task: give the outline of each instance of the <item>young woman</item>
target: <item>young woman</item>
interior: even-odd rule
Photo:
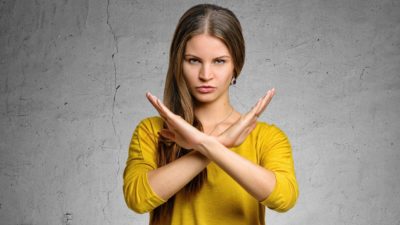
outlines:
[[[274,96],[275,90],[271,89],[261,98],[248,113],[241,115],[229,102],[229,86],[235,84],[244,63],[245,49],[240,22],[230,10],[214,5],[202,4],[190,8],[180,19],[175,32],[170,50],[169,67],[167,74],[163,102],[148,92],[147,97],[161,117],[150,117],[142,120],[136,128],[131,141],[127,163],[124,173],[124,195],[128,207],[139,213],[150,212],[150,224],[205,225],[265,224],[265,207],[281,212],[289,210],[296,202],[298,191],[290,145],[286,136],[278,127],[256,120]]]

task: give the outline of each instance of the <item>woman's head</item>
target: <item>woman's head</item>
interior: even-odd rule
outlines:
[[[169,67],[167,75],[164,93],[164,102],[174,112],[183,116],[189,122],[193,122],[193,117],[189,115],[185,115],[185,111],[192,109],[192,100],[183,75],[183,65],[185,50],[188,41],[193,37],[200,34],[207,34],[221,40],[227,47],[232,57],[233,66],[232,77],[237,78],[241,71],[244,63],[245,55],[245,46],[240,23],[234,14],[228,9],[219,6],[208,4],[201,4],[192,7],[183,14],[179,21],[175,31],[170,49]]]
[[[179,21],[179,22],[176,28],[170,50],[170,62],[179,66],[175,69],[179,69],[187,42],[194,36],[200,34],[207,34],[219,38],[225,43],[233,58],[235,67],[234,70],[234,75],[238,76],[243,66],[245,57],[245,49],[244,40],[240,23],[234,14],[230,10],[219,6],[207,4],[201,4],[193,7],[186,11]],[[181,71],[173,71],[178,73]]]

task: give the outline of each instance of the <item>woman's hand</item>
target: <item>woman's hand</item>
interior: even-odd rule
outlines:
[[[261,115],[268,105],[272,99],[275,93],[275,89],[273,88],[266,93],[253,107],[249,112],[243,115],[233,124],[226,130],[217,137],[217,139],[220,143],[229,148],[237,146],[241,144],[255,127],[256,127],[257,123],[257,118]]]
[[[159,134],[164,137],[174,142],[183,148],[188,149],[197,149],[207,135],[197,129],[185,121],[182,117],[175,114],[168,109],[159,99],[148,92],[146,96],[148,99],[158,112],[168,127],[168,129],[164,129],[160,130]]]

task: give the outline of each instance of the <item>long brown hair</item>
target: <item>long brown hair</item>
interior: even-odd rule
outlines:
[[[245,53],[245,46],[240,23],[231,10],[216,5],[208,4],[201,4],[192,7],[183,14],[179,21],[175,31],[170,49],[169,60],[169,66],[166,78],[163,103],[172,111],[200,130],[203,130],[201,123],[194,114],[194,102],[186,84],[183,74],[182,64],[184,57],[186,44],[193,36],[201,34],[207,34],[218,38],[224,42],[230,52],[233,60],[234,68],[233,77],[238,78],[244,63]],[[169,142],[161,137],[159,137],[157,157],[157,163],[159,168],[181,157],[190,151],[182,148],[175,143]],[[174,195],[165,204],[161,205],[152,211],[150,221],[150,225],[164,225],[170,223],[175,197]],[[189,198],[199,191],[207,176],[207,171],[205,168],[182,189],[183,193]],[[163,128],[167,128],[166,123]]]

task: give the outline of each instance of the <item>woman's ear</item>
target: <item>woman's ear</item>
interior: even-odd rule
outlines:
[[[233,75],[231,82],[231,85],[235,85],[236,83],[236,75]]]

